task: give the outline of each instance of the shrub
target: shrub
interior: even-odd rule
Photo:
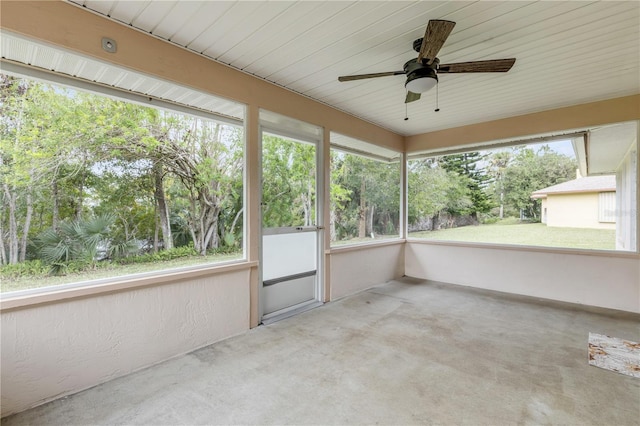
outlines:
[[[482,219],[482,224],[496,224],[499,220],[499,218],[497,217],[487,217]]]
[[[49,269],[49,265],[46,264],[39,259],[35,260],[31,260],[15,264],[2,265],[0,268],[0,276],[3,279],[15,279],[23,277],[30,277],[47,276]]]
[[[521,223],[521,222],[518,218],[514,217],[505,217],[505,218],[498,221],[497,224],[500,225],[515,225]]]
[[[187,246],[178,247],[167,250],[163,250],[156,253],[150,253],[142,255],[128,257],[115,260],[121,264],[145,263],[150,262],[161,262],[183,257],[194,256],[198,255],[197,251],[191,245]]]
[[[77,220],[69,222],[62,222],[57,230],[50,228],[41,233],[37,239],[40,255],[43,261],[49,264],[51,274],[57,274],[83,270],[94,265],[97,259],[98,247],[108,240],[109,227],[115,222],[115,216],[107,214],[83,220]]]
[[[59,275],[74,274],[84,272],[88,270],[93,270],[103,268],[109,266],[109,262],[95,262],[82,259],[74,260],[67,262],[54,263],[50,265],[49,273],[53,275]]]

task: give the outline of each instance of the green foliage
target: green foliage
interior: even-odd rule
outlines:
[[[491,216],[487,217],[483,217],[481,221],[482,224],[496,224],[499,220],[499,218],[494,216]]]
[[[425,159],[410,162],[409,167],[408,196],[410,201],[409,208],[409,221],[413,222],[421,218],[433,216],[444,210],[452,213],[466,210],[471,208],[472,202],[469,189],[467,185],[468,181],[464,177],[440,167],[439,162],[433,159]]]
[[[109,98],[0,74],[0,138],[0,177],[3,190],[0,199],[0,229],[6,232],[6,257],[0,258],[0,264],[21,262],[32,257],[39,257],[60,273],[83,261],[89,269],[98,267],[97,259],[120,259],[136,255],[143,246],[155,251],[191,244],[202,254],[216,250],[223,245],[237,250],[242,241],[243,163],[243,130],[206,120],[118,101]],[[112,218],[108,227],[92,221],[107,216]]]
[[[10,281],[30,277],[38,277],[45,278],[51,275],[62,275],[79,273],[89,270],[101,269],[109,265],[105,262],[89,263],[84,260],[73,260],[68,262],[60,263],[53,265],[45,262],[39,259],[21,262],[16,264],[8,264],[0,266],[0,279]]]
[[[193,246],[185,246],[181,247],[177,247],[172,249],[160,251],[156,253],[150,253],[142,255],[121,258],[116,261],[121,264],[146,263],[155,263],[191,256],[197,256],[199,253],[195,250]]]
[[[427,218],[435,217],[441,212],[446,212],[454,216],[473,215],[479,222],[487,224],[501,223],[500,218],[505,216],[524,216],[524,220],[531,222],[539,222],[539,201],[530,198],[533,191],[572,179],[576,165],[575,160],[551,150],[546,144],[536,151],[529,147],[518,147],[513,149],[482,153],[475,152],[421,160],[411,161],[408,166],[409,212],[409,224],[417,224],[413,228],[422,229],[419,224]]]
[[[136,255],[139,251],[138,246],[136,242],[131,240],[121,240],[117,241],[111,241],[107,250],[107,255],[109,259],[120,259],[125,258]]]
[[[41,233],[37,239],[38,251],[43,262],[50,265],[52,273],[57,274],[67,271],[71,268],[80,268],[96,266],[98,246],[102,244],[108,246],[109,227],[114,223],[115,219],[114,215],[104,215],[82,220],[77,220],[61,223],[57,230],[52,228]]]
[[[398,234],[400,189],[400,170],[399,163],[386,163],[355,155],[342,153],[333,151],[331,162],[331,207],[332,215],[331,230],[333,240],[345,240],[369,238],[373,235],[391,235]]]
[[[262,195],[263,207],[263,226],[267,228],[285,226],[308,226],[315,223],[315,199],[316,195],[315,164],[315,146],[297,142],[265,134],[263,141],[262,160],[263,174]]]
[[[231,233],[226,233],[228,234],[225,234],[223,239],[224,245],[225,247],[229,247],[233,248],[237,247],[237,242],[236,237],[235,235]]]
[[[522,211],[526,217],[535,220],[539,220],[540,201],[536,199],[530,199],[531,195],[534,191],[570,180],[574,178],[577,165],[575,160],[551,150],[548,146],[544,145],[535,152],[533,148],[524,147],[514,148],[513,159],[509,166],[504,172],[504,181],[505,203],[511,207],[511,213],[515,215]]]
[[[478,163],[486,160],[487,155],[483,155],[478,152],[470,152],[466,153],[444,156],[439,159],[441,167],[445,170],[454,173],[465,181],[465,184],[468,189],[468,194],[471,200],[471,205],[456,207],[448,211],[452,214],[463,215],[469,214],[477,218],[478,213],[486,213],[494,206],[489,196],[485,190],[490,178],[482,167],[478,168]]]
[[[23,277],[33,277],[46,275],[50,269],[50,266],[39,259],[27,261],[14,264],[8,264],[0,266],[0,277],[7,280],[16,279]]]

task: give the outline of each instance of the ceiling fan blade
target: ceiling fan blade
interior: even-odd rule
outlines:
[[[459,63],[445,64],[438,65],[437,74],[444,73],[469,73],[492,72],[506,72],[510,70],[514,64],[516,60],[515,58],[509,58],[507,59],[503,59],[480,61],[463,62]]]
[[[406,96],[405,103],[408,103],[416,101],[420,99],[421,95],[421,94],[408,91]]]
[[[455,22],[443,20],[430,20],[427,26],[418,57],[418,62],[422,62],[426,59],[426,64],[432,64],[434,60],[456,24]]]
[[[398,75],[403,75],[406,73],[403,71],[394,71],[390,72],[385,72],[377,73],[365,74],[346,76],[341,76],[337,78],[340,82],[357,80],[373,78]]]

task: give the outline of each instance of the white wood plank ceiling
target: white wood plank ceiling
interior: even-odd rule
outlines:
[[[402,134],[409,135],[575,104],[640,93],[640,1],[612,2],[560,1],[556,2],[486,1],[464,2],[348,1],[236,1],[74,1],[72,3],[209,57]],[[408,104],[409,120],[405,121],[404,75],[341,83],[336,80],[339,75],[401,70],[403,63],[417,55],[412,49],[412,41],[422,36],[429,19],[454,20],[457,24],[438,56],[443,63],[515,57],[517,61],[512,70],[505,74],[440,75],[439,94],[439,112],[435,112],[436,90],[424,93],[421,100]]]
[[[114,87],[126,91],[120,96],[131,99],[126,92],[144,95],[151,98],[170,102],[181,106],[185,106],[231,119],[233,121],[242,121],[244,117],[244,106],[239,103],[201,92],[137,72],[125,69],[48,45],[39,43],[8,32],[1,32],[0,49],[3,59],[8,59],[12,63],[2,64],[0,71],[22,76],[74,86],[76,81],[89,81],[108,88]],[[34,73],[25,68],[14,68],[12,64],[25,64],[36,70],[46,70],[45,73]],[[76,80],[62,80],[47,75],[50,71],[63,76],[73,76]],[[150,106],[150,101],[143,103]],[[96,91],[101,92],[97,86]]]

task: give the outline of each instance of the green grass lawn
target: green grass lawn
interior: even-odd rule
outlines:
[[[615,230],[597,229],[548,227],[544,224],[538,223],[527,224],[517,223],[502,224],[498,223],[489,225],[470,226],[432,231],[426,231],[410,233],[408,237],[444,241],[457,241],[524,245],[571,248],[615,250]]]
[[[355,238],[337,241],[332,241],[331,244],[332,247],[355,244],[373,242],[380,242],[389,239],[397,238],[400,236],[397,234],[384,235],[382,234],[376,234],[374,239],[370,237],[360,238]]]
[[[0,292],[5,292],[36,288],[46,287],[79,282],[115,277],[133,274],[165,270],[170,269],[198,265],[205,265],[213,263],[227,261],[241,258],[243,254],[219,254],[203,256],[191,256],[159,262],[138,263],[126,265],[112,264],[91,270],[59,276],[34,277],[32,276],[21,277],[16,279],[9,279],[0,275]]]

